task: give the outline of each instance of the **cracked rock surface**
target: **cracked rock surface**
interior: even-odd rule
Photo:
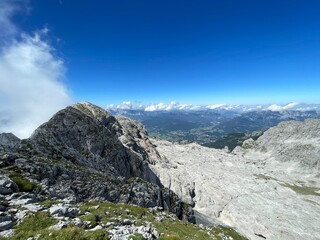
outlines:
[[[194,209],[203,216],[207,216],[208,222],[222,223],[233,227],[239,232],[251,239],[320,239],[320,203],[319,152],[320,148],[319,139],[320,135],[319,126],[320,120],[308,120],[304,122],[285,122],[269,130],[256,141],[245,142],[242,148],[237,148],[232,154],[219,150],[206,148],[194,143],[181,145],[159,140],[152,140],[163,159],[162,163],[157,164],[152,167],[164,185],[179,195],[185,201],[195,206]]]

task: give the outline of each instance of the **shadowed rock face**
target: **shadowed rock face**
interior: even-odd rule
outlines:
[[[0,164],[6,168],[4,172],[12,175],[12,169],[16,170],[23,176],[40,186],[43,192],[55,198],[69,198],[75,201],[83,201],[92,199],[107,200],[115,202],[133,203],[145,207],[160,207],[176,213],[178,217],[193,221],[193,212],[190,206],[181,202],[179,198],[170,190],[163,188],[158,178],[149,167],[149,163],[153,163],[159,160],[160,156],[151,143],[143,126],[135,121],[122,117],[116,118],[104,110],[90,103],[81,103],[65,108],[54,115],[50,120],[39,127],[29,139],[22,140],[18,150],[10,153],[4,150],[0,154]]]

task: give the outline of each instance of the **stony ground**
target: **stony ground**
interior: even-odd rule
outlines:
[[[88,239],[131,240],[176,239],[195,239],[240,240],[245,239],[230,228],[219,226],[206,227],[193,225],[179,220],[175,215],[157,208],[143,208],[138,206],[125,204],[116,204],[108,202],[99,202],[95,201],[80,203],[73,203],[71,199],[57,200],[46,199],[43,195],[38,194],[23,192],[10,193],[10,188],[15,187],[15,183],[6,177],[6,183],[3,188],[8,190],[5,195],[1,195],[0,212],[0,239],[25,239],[29,240],[54,239],[61,240]]]
[[[156,172],[163,184],[181,196],[183,200],[194,205],[194,209],[206,216],[211,222],[223,223],[235,228],[239,232],[251,239],[320,239],[320,226],[318,221],[320,217],[320,180],[313,166],[306,167],[305,160],[301,163],[296,159],[284,161],[284,157],[278,161],[270,150],[254,147],[250,149],[238,149],[236,153],[228,153],[221,150],[209,149],[194,143],[182,145],[169,143],[165,141],[153,140],[160,154],[167,160],[153,166],[153,170]],[[302,152],[294,148],[302,156],[315,153],[320,147],[317,136],[310,135],[306,129],[305,133],[309,136],[308,142],[314,144],[310,148],[312,152]],[[270,137],[273,133],[278,134],[279,129],[274,129],[265,136]],[[286,135],[286,143],[295,142]],[[281,131],[285,132],[281,124]],[[278,146],[279,144],[274,143],[273,146]],[[291,138],[297,138],[293,134]],[[265,142],[261,138],[259,142]],[[272,146],[269,142],[266,146]],[[312,140],[309,138],[317,138]]]

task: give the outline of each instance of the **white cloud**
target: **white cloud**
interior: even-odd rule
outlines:
[[[136,102],[132,103],[131,101],[123,101],[122,104],[113,104],[107,105],[106,109],[109,110],[144,110],[145,106],[140,102]]]
[[[162,103],[162,102],[155,104],[144,105],[138,102],[140,104],[133,104],[128,101],[118,105],[114,104],[107,105],[107,109],[114,110],[133,110],[156,111],[167,111],[182,110],[186,111],[199,110],[226,110],[239,112],[260,111],[270,110],[272,111],[295,110],[302,111],[313,110],[320,111],[320,104],[311,104],[295,103],[291,103],[284,105],[279,105],[275,104],[269,105],[238,105],[216,104],[203,105],[183,104],[178,103],[175,101],[168,103]]]
[[[290,103],[286,105],[281,105],[273,104],[268,107],[267,106],[267,110],[276,111],[291,110],[295,110],[299,104],[300,103]]]
[[[145,110],[146,111],[159,111],[164,110],[166,109],[168,105],[160,102],[159,104],[152,104],[146,107]]]
[[[0,58],[0,132],[12,132],[20,138],[25,138],[30,136],[34,129],[47,120],[58,110],[64,107],[72,102],[71,98],[65,85],[61,82],[64,78],[65,69],[63,60],[54,55],[54,50],[44,39],[49,29],[46,28],[31,35],[22,32],[18,38],[12,36],[10,40],[6,45],[1,47]],[[10,21],[10,16],[17,7],[9,5],[7,0],[0,5],[5,7],[10,10],[6,10],[4,15],[1,14],[0,27],[4,29],[10,34],[17,29]]]
[[[226,105],[224,104],[210,104],[212,105],[207,105],[206,108],[210,109],[214,109],[226,107]]]
[[[181,110],[196,110],[199,106],[188,104],[180,104],[174,101],[171,102],[167,104],[163,103],[153,104],[146,106],[144,110],[147,111],[164,111]]]

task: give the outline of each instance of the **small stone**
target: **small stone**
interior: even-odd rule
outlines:
[[[160,233],[155,229],[153,228],[151,232],[151,233],[155,238],[159,238],[160,237]]]
[[[10,229],[8,230],[0,231],[0,237],[8,238],[8,239],[12,237],[14,234],[15,229],[14,231],[14,229]]]
[[[83,221],[79,218],[74,218],[73,220],[72,218],[72,222],[75,226],[79,227],[82,227],[84,225]]]
[[[97,226],[91,229],[88,230],[90,231],[94,231],[103,229],[103,227],[101,225],[97,225]]]
[[[131,220],[129,219],[124,219],[123,222],[124,225],[131,225],[135,223]]]
[[[22,211],[18,211],[15,215],[15,218],[19,221],[23,221],[23,219],[27,216],[28,212],[27,210],[20,210]]]
[[[51,216],[58,217],[66,216],[67,217],[72,217],[72,218],[78,215],[79,213],[79,209],[77,208],[72,208],[68,205],[60,204],[61,203],[54,205],[50,207],[49,211],[50,211]]]
[[[61,219],[58,223],[48,228],[54,230],[59,230],[67,227],[68,225],[68,223],[64,221],[61,221]]]
[[[107,222],[105,225],[105,227],[107,227],[115,225],[115,223],[113,222]]]
[[[95,210],[99,208],[99,205],[95,205],[97,206],[92,206],[88,208],[91,210]]]
[[[126,214],[129,215],[131,212],[129,209],[125,209]]]
[[[8,213],[12,214],[16,214],[18,211],[18,209],[14,208],[10,208],[9,210],[8,208]]]
[[[23,206],[25,208],[29,210],[30,211],[35,212],[40,211],[44,209],[45,209],[45,207],[41,205],[37,204],[27,204]]]
[[[5,222],[1,222],[0,225],[0,231],[8,230],[12,228],[13,226],[13,222],[11,221],[3,221]]]

